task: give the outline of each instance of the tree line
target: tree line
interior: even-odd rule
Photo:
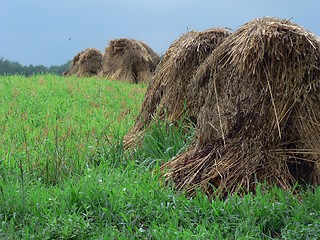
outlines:
[[[71,61],[69,61],[66,63],[59,66],[52,66],[48,67],[41,65],[33,66],[35,65],[24,66],[17,62],[10,61],[2,58],[0,58],[0,75],[20,75],[29,76],[37,74],[46,73],[61,75],[62,75],[62,73],[69,69]]]

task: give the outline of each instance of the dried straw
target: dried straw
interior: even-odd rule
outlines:
[[[287,20],[282,20],[274,18],[260,18],[252,21],[244,25],[220,44],[200,67],[195,77],[199,83],[209,84],[205,104],[199,113],[197,135],[189,149],[161,167],[168,182],[173,180],[177,189],[183,189],[190,193],[194,192],[196,188],[201,188],[209,195],[216,191],[223,196],[227,194],[239,191],[244,192],[255,191],[257,184],[264,182],[287,189],[297,182],[303,182],[315,185],[319,184],[320,174],[319,168],[320,154],[320,71],[319,67],[320,51],[320,45],[317,37],[301,27]]]
[[[99,73],[102,69],[102,62],[103,54],[98,50],[93,48],[89,48],[79,53],[74,57],[69,70],[63,73],[64,76],[77,75],[75,76],[82,77],[86,77],[95,76],[99,74]]]
[[[200,108],[204,102],[205,91],[206,87],[198,84],[193,77],[195,72],[199,66],[224,39],[232,33],[229,30],[220,28],[213,28],[202,32],[192,31],[185,34],[178,39],[170,46],[156,70],[155,76],[149,86],[139,115],[134,126],[124,138],[125,147],[132,147],[138,143],[141,135],[155,117],[162,119],[166,116],[171,121],[177,121],[184,115],[191,120],[195,121]]]
[[[159,56],[147,45],[141,41],[130,39],[120,38],[122,39],[115,39],[110,41],[108,46],[105,51],[105,54],[103,64],[103,71],[101,74],[101,76],[113,79],[131,82],[134,83],[144,82],[149,83],[153,76],[156,68],[160,60]]]

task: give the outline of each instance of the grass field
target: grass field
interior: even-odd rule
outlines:
[[[195,197],[187,197],[181,192],[177,192],[161,183],[158,170],[161,163],[167,161],[190,143],[192,130],[186,131],[182,125],[177,127],[164,123],[154,123],[141,147],[126,153],[122,147],[121,140],[126,131],[132,126],[144,97],[147,85],[132,85],[119,82],[90,78],[61,77],[50,75],[39,75],[31,77],[11,76],[0,77],[0,92],[1,96],[0,121],[0,239],[320,239],[320,189],[306,189],[298,197],[276,188],[271,188],[267,191],[258,191],[255,197],[250,194],[243,197],[231,196],[224,201],[218,199],[211,201],[199,192]]]

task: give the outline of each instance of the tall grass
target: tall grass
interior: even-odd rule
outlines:
[[[200,191],[195,197],[188,197],[182,192],[177,192],[170,187],[163,186],[158,169],[159,165],[187,147],[192,137],[192,129],[188,129],[185,124],[169,124],[165,122],[155,122],[148,131],[142,145],[129,152],[125,152],[122,147],[122,137],[133,124],[146,90],[146,85],[132,85],[118,82],[92,78],[63,78],[51,75],[40,75],[27,78],[19,76],[7,77],[0,77],[1,106],[0,111],[0,239],[273,239],[317,239],[320,234],[320,224],[318,220],[320,216],[320,188],[303,191],[299,197],[275,188],[259,190],[255,197],[249,194],[243,197],[231,196],[225,201],[216,200],[210,201]]]
[[[0,89],[2,98],[0,119],[1,127],[0,154],[5,161],[8,172],[26,170],[48,184],[56,184],[61,177],[73,174],[81,174],[85,168],[97,164],[101,161],[101,154],[106,154],[114,138],[123,135],[133,121],[140,106],[135,102],[141,102],[146,86],[135,86],[97,79],[75,78],[62,78],[48,75],[46,76],[37,76],[26,78],[18,76],[1,78]],[[19,169],[15,168],[18,162]]]

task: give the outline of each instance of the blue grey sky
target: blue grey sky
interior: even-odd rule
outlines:
[[[203,30],[213,27],[228,27],[235,30],[245,23],[253,19],[268,16],[289,19],[320,36],[320,0],[221,0],[217,1],[201,0],[73,0],[0,0],[0,57],[13,61],[17,61],[24,65],[43,65],[47,66],[63,64],[74,57],[79,52],[87,48],[92,47],[103,51],[111,39],[124,37],[142,40],[158,53],[164,53],[171,43],[188,30]]]

